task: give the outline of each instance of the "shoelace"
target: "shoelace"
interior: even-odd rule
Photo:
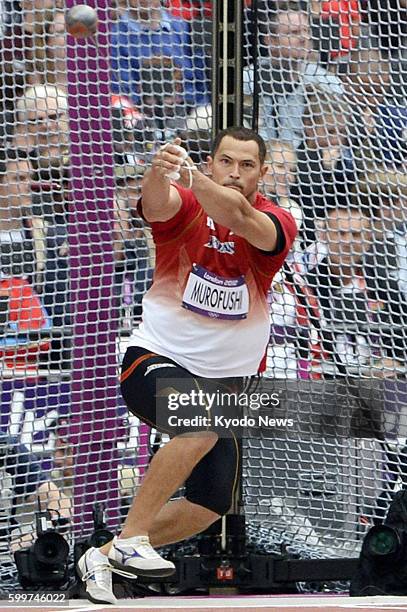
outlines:
[[[98,572],[109,571],[111,574],[112,568],[109,563],[101,563],[96,565],[91,569],[90,569],[82,575],[82,581],[86,581],[96,574]]]
[[[138,578],[135,575],[112,567],[109,563],[100,563],[89,570],[82,575],[82,581],[86,581],[96,574],[98,572],[108,572],[111,574],[113,571],[115,574],[119,574],[127,578],[131,577],[132,578]]]

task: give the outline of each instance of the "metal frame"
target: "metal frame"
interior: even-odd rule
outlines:
[[[212,90],[212,139],[216,136],[218,131],[234,125],[242,125],[243,119],[243,13],[244,6],[243,0],[214,0],[212,18],[212,76],[211,80]]]

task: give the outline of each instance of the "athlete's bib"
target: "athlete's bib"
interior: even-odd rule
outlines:
[[[249,310],[249,292],[243,275],[232,279],[221,277],[211,272],[200,266],[193,264],[183,296],[182,306],[187,309],[207,317],[226,319],[242,319],[246,318]]]

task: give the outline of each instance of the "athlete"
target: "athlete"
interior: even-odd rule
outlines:
[[[257,191],[258,184],[267,171],[265,142],[254,131],[234,126],[218,133],[207,162],[210,178],[186,162],[178,139],[158,151],[144,177],[138,211],[151,226],[156,248],[156,266],[153,284],[143,299],[143,323],[133,334],[122,365],[121,389],[129,410],[150,425],[165,429],[165,422],[158,423],[160,400],[203,389],[238,391],[244,378],[258,374],[263,368],[270,327],[266,296],[274,275],[281,267],[296,235],[296,223],[290,213],[269,201]],[[181,425],[170,431],[171,440],[156,453],[129,512],[121,534],[99,549],[89,549],[78,562],[78,572],[86,586],[88,598],[95,603],[116,603],[112,588],[112,571],[131,577],[138,575],[163,576],[174,573],[174,565],[160,556],[153,548],[182,540],[204,530],[228,511],[234,496],[239,470],[238,444],[233,431],[218,433],[206,422],[193,428]],[[177,416],[209,416],[208,405],[195,407],[192,401],[185,406],[178,406]],[[185,498],[167,501],[184,483]],[[222,406],[211,406],[216,414],[221,412]],[[178,173],[177,183],[167,177]]]

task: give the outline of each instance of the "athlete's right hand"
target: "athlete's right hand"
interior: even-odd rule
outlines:
[[[180,152],[174,145],[179,146],[181,142],[181,138],[176,138],[173,142],[168,144],[160,149],[155,155],[152,162],[152,171],[158,176],[165,177],[172,172],[178,172],[184,160],[183,156]]]

